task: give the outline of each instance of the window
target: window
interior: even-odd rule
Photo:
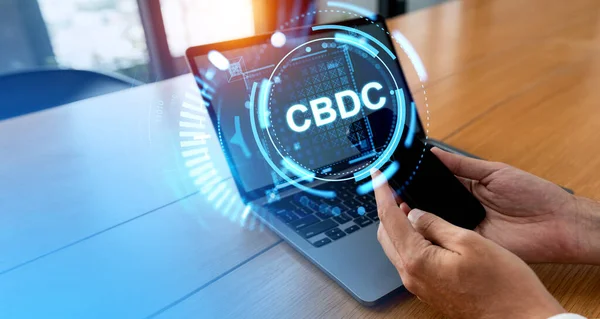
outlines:
[[[214,0],[208,1],[186,0],[161,0],[161,8],[169,46],[172,56],[177,57],[183,56],[187,47],[223,41],[255,35],[254,19],[252,5],[252,0]]]
[[[47,26],[57,63],[61,66],[92,70],[107,71],[121,71],[136,78],[141,77],[134,75],[136,67],[143,66],[148,63],[146,43],[137,5],[136,0],[39,0],[40,9]]]
[[[12,49],[7,52],[0,52],[0,59],[4,60],[0,65],[0,73],[11,72],[42,67],[65,67],[97,71],[120,72],[142,81],[148,81],[148,57],[145,37],[136,0],[8,0],[0,6],[0,17],[3,21],[0,25],[7,36],[0,35],[0,46],[6,45]]]

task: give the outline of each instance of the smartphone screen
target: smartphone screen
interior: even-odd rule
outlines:
[[[390,160],[400,163],[400,168],[390,179],[390,185],[397,191],[399,196],[412,208],[417,208],[434,214],[455,225],[472,230],[485,218],[485,210],[483,206],[440,160],[430,151],[430,147],[425,144],[426,139],[423,134],[418,134],[414,139],[408,149],[401,141]],[[382,109],[366,116],[372,130],[375,147],[380,147],[385,144],[387,135],[393,125],[392,116],[388,110]],[[406,136],[407,126],[404,131]],[[406,139],[404,135],[402,141]]]

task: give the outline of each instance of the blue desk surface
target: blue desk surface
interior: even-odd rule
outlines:
[[[222,215],[193,182],[181,153],[179,120],[181,105],[194,89],[192,76],[183,76],[172,80],[140,87],[0,122],[0,252],[0,318],[141,318],[160,311],[167,316],[170,304],[208,283],[280,241],[267,230],[250,230],[240,227],[239,217]],[[216,139],[209,139],[206,145],[217,166],[220,177],[229,189],[236,190]],[[244,207],[239,198],[233,196],[231,207]]]

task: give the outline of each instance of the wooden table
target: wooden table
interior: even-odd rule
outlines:
[[[194,92],[191,76],[183,77],[85,101],[2,122],[0,126],[0,317],[135,318],[153,315],[162,318],[186,318],[249,317],[253,318],[380,317],[442,317],[439,313],[407,294],[399,294],[374,309],[361,306],[316,268],[268,230],[243,230],[232,216],[223,217],[192,184],[177,146],[179,109],[188,92]],[[414,44],[430,74],[423,90],[412,70],[405,67],[421,113],[425,112],[425,92],[431,115],[430,135],[482,157],[508,163],[575,190],[577,194],[600,200],[600,3],[596,0],[498,0],[476,1],[453,1],[388,21],[390,28],[399,30]],[[600,317],[600,267],[569,265],[533,265],[537,274],[566,309],[590,317]],[[223,182],[233,186],[226,166],[218,168]],[[219,156],[217,142],[207,144],[214,156]]]

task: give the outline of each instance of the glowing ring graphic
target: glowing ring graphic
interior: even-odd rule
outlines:
[[[181,126],[180,137],[181,155],[186,161],[186,166],[190,168],[190,176],[192,171],[198,172],[201,164],[206,164],[206,162],[200,161],[201,155],[198,151],[203,153],[209,161],[213,161],[207,149],[202,149],[202,142],[196,139],[197,135],[201,138],[211,138],[210,130],[205,130],[203,126],[191,127],[189,123],[198,124],[196,119],[191,119],[186,115],[199,116],[205,117],[197,113],[205,113],[200,110],[210,106],[211,98],[207,98],[202,91],[202,97],[198,96],[198,87],[192,86],[193,94],[186,92],[186,100],[182,102],[181,117],[181,121],[187,123],[179,126]],[[249,214],[252,207],[245,205],[238,206],[231,203],[235,192],[228,192],[229,196],[223,196],[226,187],[223,180],[214,176],[216,178],[210,178],[208,182],[198,186],[200,191],[213,203],[215,207],[223,209],[223,214],[233,221],[237,221],[237,216],[240,216],[240,222],[242,226],[246,226],[246,219]],[[425,96],[426,113],[425,138],[425,145],[426,147],[428,138],[430,115],[428,101],[425,88],[423,82],[427,81],[428,77],[424,66],[418,54],[407,39],[398,30],[393,30],[391,35],[389,31],[387,33],[400,47],[408,57],[417,73],[421,82],[421,87]],[[316,14],[318,12],[342,13],[362,18],[374,24],[372,13],[355,5],[342,5],[338,2],[328,1],[328,6],[337,7],[348,10],[315,10],[311,12],[307,12],[306,15]],[[292,181],[292,184],[307,192],[323,197],[335,198],[335,192],[322,191],[305,187]],[[421,161],[420,159],[410,178],[405,181],[405,185],[408,185],[419,168]],[[250,228],[254,228],[256,220],[252,217]],[[413,102],[410,107],[411,107],[413,114],[416,108]],[[252,91],[255,94],[257,83],[254,83]],[[256,131],[256,125],[254,122],[252,129]],[[254,99],[250,104],[254,109]],[[299,15],[295,20],[297,21],[301,18]],[[375,25],[385,31],[384,29],[377,24]],[[251,123],[255,119],[251,116]],[[281,24],[280,29],[285,28]],[[411,117],[411,124],[414,119]],[[286,21],[285,26],[289,25]],[[291,18],[290,22],[295,19]],[[204,103],[200,102],[201,98]],[[265,150],[261,149],[261,153]],[[265,154],[262,154],[266,159]],[[231,215],[228,211],[231,210]]]
[[[392,139],[390,143],[374,163],[369,164],[366,168],[362,168],[351,177],[336,179],[325,178],[314,175],[310,177],[323,181],[332,181],[339,182],[354,179],[359,181],[370,175],[370,170],[374,168],[379,169],[388,161],[392,154],[391,154],[397,147],[400,141],[405,122],[405,111],[406,107],[404,97],[404,92],[399,88],[396,80],[388,66],[381,59],[378,55],[374,55],[369,48],[359,43],[351,43],[353,45],[361,48],[372,56],[376,57],[387,70],[396,87],[395,94],[397,101],[398,114],[399,120],[396,121],[396,126]],[[314,42],[326,40],[340,40],[335,38],[328,37],[326,38],[321,38],[308,41],[296,47],[286,54],[274,68],[269,78],[266,86],[262,86],[260,96],[265,96],[262,91],[266,87],[270,89],[274,75],[284,61],[295,51],[304,46]],[[295,163],[290,163],[288,157],[284,156],[275,143],[269,130],[267,129],[267,134],[273,146],[282,159],[292,165]],[[266,102],[263,98],[259,100],[259,110],[266,109]],[[263,119],[263,115],[259,111],[259,120]],[[275,171],[283,178],[284,178],[278,169]],[[325,29],[326,26],[321,26],[320,29]],[[254,113],[250,113],[252,118]],[[272,160],[268,160],[270,165]],[[265,127],[269,125],[265,123]],[[295,164],[301,165],[299,162]],[[274,165],[271,165],[275,170]],[[252,133],[257,134],[257,132]]]
[[[398,112],[398,116],[402,121],[396,121],[396,128],[394,131],[394,135],[391,142],[395,141],[395,135],[399,133],[398,142],[401,135],[405,120],[404,104],[403,91],[398,86],[397,82],[388,66],[383,62],[379,56],[372,53],[369,48],[359,43],[354,43],[353,41],[352,45],[359,47],[371,55],[378,59],[387,70],[396,88],[395,93]],[[374,167],[368,163],[367,168],[361,167],[358,172],[349,172],[354,174],[354,176],[346,178],[334,179],[319,177],[313,174],[311,177],[323,181],[333,181],[337,182],[355,179],[358,181],[366,177],[371,172],[367,169]],[[339,41],[339,38],[325,37],[308,41],[298,46],[286,54],[274,68],[268,80],[270,84],[276,72],[284,61],[293,53],[297,50],[305,46],[315,42],[329,40]],[[296,164],[301,166],[306,169],[302,164],[295,161],[291,164],[289,157],[284,156],[279,149],[274,141],[270,132],[267,128],[267,134],[273,146],[282,159],[292,165]],[[385,163],[377,160],[373,162],[380,162],[380,164],[375,166],[375,168],[380,168]],[[391,143],[382,154],[386,154]],[[267,102],[261,99],[259,103],[265,103]],[[262,109],[267,108],[263,104]],[[259,110],[261,109],[261,105],[259,104]],[[345,42],[349,40],[341,40]],[[395,146],[399,145],[397,142]]]
[[[195,78],[206,90],[199,92],[196,83],[192,84],[185,94],[185,98],[182,103],[180,113],[179,131],[181,155],[185,160],[185,165],[189,170],[189,175],[194,181],[200,194],[204,195],[210,204],[226,218],[233,222],[239,222],[239,226],[254,230],[257,225],[260,232],[264,230],[263,224],[258,222],[258,217],[251,213],[252,206],[243,204],[234,189],[228,188],[229,178],[222,177],[215,167],[207,146],[207,141],[213,137],[205,131],[206,122],[210,122],[206,108],[211,107],[212,95],[208,93],[213,90],[211,84]],[[215,129],[219,135],[219,143],[222,143],[219,126]],[[265,216],[260,215],[264,218],[269,218]]]
[[[392,34],[373,21],[377,15],[369,10],[354,4],[350,4],[334,1],[328,1],[327,5],[333,7],[337,7],[343,10],[326,9],[310,11],[291,19],[280,26],[281,30],[289,26],[292,21],[298,21],[306,16],[315,15],[318,13],[341,13],[355,16],[370,22],[379,28],[394,40],[408,57],[419,78],[424,95],[426,110],[425,137],[423,149],[420,157],[412,173],[406,181],[396,192],[399,194],[410,184],[420,167],[422,160],[427,149],[429,128],[430,124],[430,114],[428,100],[423,82],[427,81],[428,77],[425,67],[420,57],[408,39],[398,30],[392,30]],[[411,145],[414,137],[415,128],[412,126],[417,124],[414,118],[414,114],[417,110],[414,100],[411,104],[411,115],[410,125],[407,138],[404,145]],[[373,190],[372,185],[370,191],[364,191],[373,183],[365,183],[357,188],[357,193],[366,193]]]

